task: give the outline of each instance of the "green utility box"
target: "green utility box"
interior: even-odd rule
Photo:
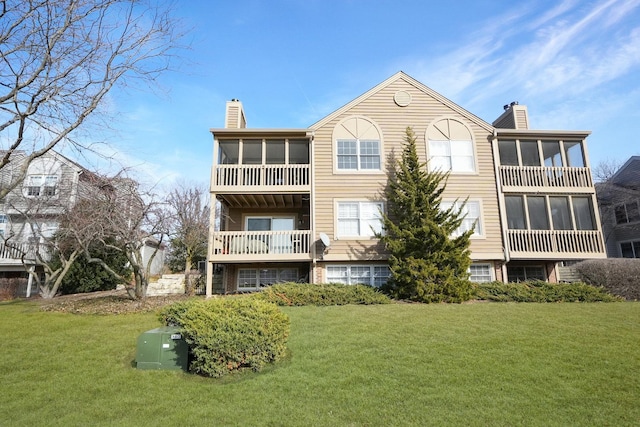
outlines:
[[[147,331],[138,336],[137,345],[136,364],[138,369],[141,369],[188,370],[188,347],[179,329],[180,328],[166,326]]]

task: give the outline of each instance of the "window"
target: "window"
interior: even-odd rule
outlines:
[[[523,201],[523,199],[521,196],[505,196],[505,201],[507,217],[507,224],[509,229],[526,229]]]
[[[476,283],[481,283],[490,282],[493,280],[492,273],[492,268],[491,264],[472,264],[469,269],[469,273],[470,275],[469,280]]]
[[[337,202],[337,219],[338,237],[343,237],[347,236],[352,237],[358,236],[365,237],[373,237],[378,233],[382,232],[382,220],[381,213],[383,209],[383,202]]]
[[[473,142],[471,132],[463,123],[453,119],[442,119],[429,126],[427,133],[427,146],[429,157],[429,166],[430,170],[450,171],[454,173],[466,173],[475,172],[475,163]]]
[[[474,172],[474,165],[473,146],[471,141],[435,141],[429,140],[429,150],[430,154],[429,165],[431,170],[436,170],[458,172]]]
[[[545,280],[544,268],[541,266],[507,266],[507,274],[509,282],[518,282],[532,280]]]
[[[519,164],[518,158],[517,154],[516,141],[510,140],[502,140],[498,142],[500,162],[501,165],[512,166],[518,166]]]
[[[27,178],[26,195],[32,197],[44,196],[51,197],[56,195],[57,191],[58,176],[54,175],[29,175]]]
[[[356,116],[348,118],[336,125],[333,134],[335,157],[335,171],[374,172],[382,170],[382,154],[381,134],[377,126],[374,122],[365,117]]]
[[[594,210],[593,209],[591,198],[587,197],[572,197],[574,214],[575,219],[576,223],[576,229],[581,230],[596,230],[593,214]]]
[[[256,290],[277,283],[295,281],[298,279],[298,270],[295,268],[284,268],[280,269],[274,268],[269,268],[265,269],[238,269],[238,291],[246,290],[244,291]]]
[[[538,141],[532,140],[500,140],[498,143],[498,148],[500,160],[500,164],[504,166],[541,166],[541,154],[544,161],[543,166],[548,167],[586,167],[582,145],[582,141],[569,141],[547,140],[540,141],[541,153],[539,148]]]
[[[338,266],[327,266],[326,274],[328,283],[340,283],[349,285],[362,284],[379,287],[386,283],[390,275],[389,267],[385,265],[342,265]]]
[[[380,170],[380,156],[379,141],[343,140],[337,140],[337,148],[338,170]]]
[[[555,230],[572,230],[573,228],[570,215],[569,206],[569,199],[566,197],[557,197],[549,197],[553,226]]]
[[[631,242],[624,242],[620,244],[621,254],[622,258],[640,258],[640,241],[633,241]]]
[[[594,208],[590,197],[570,196],[505,196],[507,218],[508,229],[552,230],[595,230]],[[526,208],[529,217],[523,216]]]
[[[480,201],[469,201],[465,204],[459,201],[453,202],[449,202],[443,201],[440,206],[441,210],[447,210],[454,206],[454,210],[460,212],[464,217],[464,218],[460,226],[453,234],[455,236],[459,236],[463,233],[473,229],[473,236],[481,236],[483,233],[480,215]]]
[[[626,203],[615,206],[614,210],[615,214],[616,224],[625,224],[640,221],[640,211],[638,201],[625,202]]]

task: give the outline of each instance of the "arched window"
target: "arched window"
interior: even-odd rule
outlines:
[[[471,132],[467,126],[458,120],[449,118],[443,118],[431,124],[427,130],[427,149],[429,160],[429,170],[451,171],[453,173],[471,173],[476,171],[473,140]]]
[[[381,132],[375,123],[366,117],[355,116],[346,119],[339,123],[335,128],[333,133],[334,149],[335,156],[334,161],[334,170],[339,171],[377,172],[382,170],[382,147]]]

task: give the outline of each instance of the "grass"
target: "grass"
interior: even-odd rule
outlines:
[[[0,425],[22,426],[137,425],[198,426],[336,426],[467,425],[472,426],[637,425],[640,415],[640,303],[548,304],[516,304],[486,303],[455,305],[396,304],[372,306],[306,307],[283,308],[292,320],[288,359],[259,373],[247,373],[214,380],[172,371],[143,371],[133,368],[137,335],[160,325],[152,313],[105,316],[39,312],[34,304],[21,302],[0,304],[3,344],[0,396]]]

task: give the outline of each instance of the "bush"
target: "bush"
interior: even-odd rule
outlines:
[[[578,282],[574,283],[550,283],[542,281],[534,281],[515,283],[505,283],[497,282],[479,283],[476,293],[477,299],[505,302],[608,302],[621,301],[621,298],[611,295],[601,288]]]
[[[620,259],[613,259],[591,260],[581,262],[575,265],[576,270],[580,275],[583,281],[592,285],[602,287],[612,294],[620,296],[628,300],[640,300],[640,259],[618,258]]]
[[[409,257],[392,268],[392,276],[383,289],[395,298],[425,303],[438,303],[442,302],[453,303],[460,303],[471,299],[474,294],[474,284],[467,279],[458,277],[458,266],[451,268],[441,268],[430,260]]]
[[[11,300],[16,298],[20,296],[21,289],[26,289],[27,283],[27,279],[23,278],[0,278],[0,301],[7,300]]]
[[[189,347],[191,357],[189,370],[196,374],[213,377],[219,377],[234,371],[248,369],[259,371],[265,364],[277,361],[285,355],[290,326],[289,318],[274,305],[264,301],[260,301],[253,298],[223,298],[206,300],[194,299],[174,304],[161,311],[160,318],[166,324],[180,327]]]
[[[375,304],[385,304],[391,302],[389,298],[371,286],[361,285],[327,284],[313,284],[283,283],[273,285],[254,295],[254,298],[274,303],[281,306],[299,306],[312,305],[321,306],[355,304],[362,304],[366,305]]]

